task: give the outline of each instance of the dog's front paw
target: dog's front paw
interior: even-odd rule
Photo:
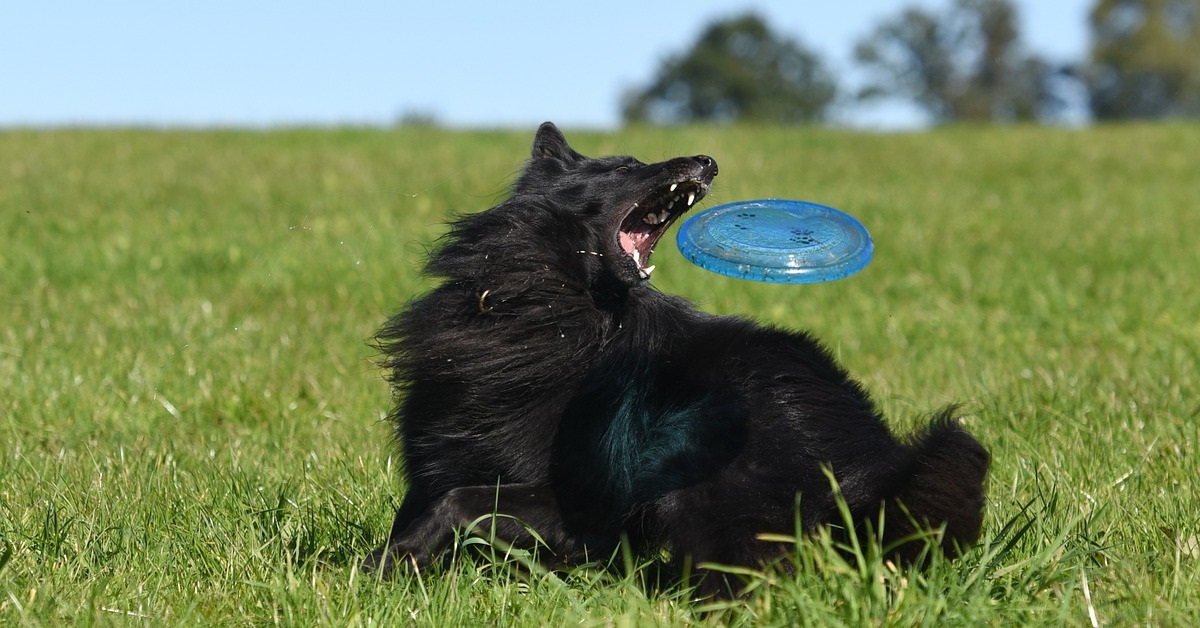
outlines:
[[[386,544],[371,552],[360,565],[361,571],[365,574],[381,579],[389,579],[407,571],[416,571],[416,566],[411,554],[390,544]]]

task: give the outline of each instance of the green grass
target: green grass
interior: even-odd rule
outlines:
[[[559,625],[576,624],[1075,624],[1191,624],[1200,619],[1200,315],[1200,125],[1102,127],[1091,130],[950,128],[927,134],[872,135],[814,129],[705,128],[568,135],[585,154],[627,152],[649,159],[703,152],[717,157],[722,170],[708,204],[770,196],[804,198],[843,208],[863,220],[876,238],[876,259],[860,276],[829,284],[789,287],[754,284],[718,277],[686,264],[670,244],[658,247],[656,284],[708,309],[813,330],[867,385],[900,430],[945,404],[961,401],[968,425],[994,456],[984,542],[958,563],[937,562],[925,573],[893,572],[869,554],[846,563],[820,538],[798,544],[799,575],[760,574],[747,600],[699,608],[678,591],[643,591],[637,580],[588,570],[556,575],[521,570],[522,559],[464,560],[443,573],[379,584],[358,574],[353,564],[383,538],[403,490],[384,413],[390,396],[365,342],[386,317],[427,284],[416,271],[448,212],[482,210],[503,194],[524,159],[532,134],[425,130],[171,131],[0,131],[0,623]]]

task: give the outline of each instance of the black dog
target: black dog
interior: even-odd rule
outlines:
[[[556,126],[546,122],[535,136],[532,158],[507,201],[457,222],[428,262],[427,271],[446,281],[389,321],[377,336],[399,403],[391,416],[401,440],[409,485],[386,544],[371,555],[366,567],[391,571],[398,563],[422,567],[434,561],[464,526],[495,511],[513,516],[493,519],[494,534],[516,546],[534,546],[533,529],[561,564],[608,558],[624,537],[639,551],[667,550],[677,564],[757,566],[782,556],[783,546],[758,539],[760,533],[795,533],[798,502],[802,531],[841,521],[826,469],[831,472],[853,516],[865,527],[883,517],[885,546],[929,526],[945,526],[943,549],[949,553],[974,543],[980,531],[989,454],[944,413],[921,434],[902,441],[892,435],[865,391],[807,334],[759,326],[743,319],[707,315],[649,287],[651,251],[670,224],[706,194],[718,169],[713,158],[700,154],[647,165],[629,157],[587,158],[572,150]],[[910,544],[896,549],[899,558],[914,558],[924,545]]]

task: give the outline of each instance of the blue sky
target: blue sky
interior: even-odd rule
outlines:
[[[550,118],[565,126],[606,128],[618,125],[620,93],[649,81],[662,57],[686,48],[709,20],[753,9],[765,16],[774,28],[819,52],[841,77],[852,83],[857,75],[850,58],[854,42],[906,6],[945,7],[950,1],[843,0],[839,2],[791,0],[662,2],[613,0],[601,3],[441,2],[369,2],[125,1],[95,2],[46,0],[7,3],[0,10],[0,127],[34,125],[268,126],[306,124],[389,124],[406,112],[426,112],[447,125],[477,127],[528,127]],[[1057,61],[1083,57],[1087,44],[1086,13],[1094,0],[1017,0],[1027,46]],[[853,109],[842,122],[867,127],[902,127],[920,121],[910,107],[893,103]]]

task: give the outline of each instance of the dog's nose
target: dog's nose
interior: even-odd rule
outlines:
[[[705,155],[697,155],[692,158],[697,162],[698,162],[705,171],[711,170],[711,175],[715,177],[718,173],[718,169],[716,161],[712,157]]]

